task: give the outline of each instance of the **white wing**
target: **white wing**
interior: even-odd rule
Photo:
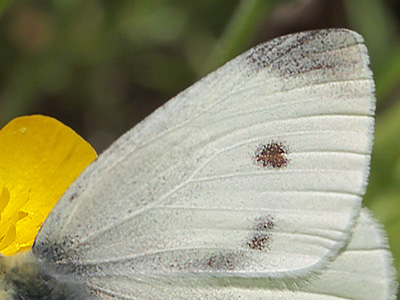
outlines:
[[[336,260],[323,270],[321,275],[306,282],[294,284],[295,289],[268,289],[263,279],[242,279],[223,278],[216,280],[210,277],[203,281],[187,281],[183,279],[173,285],[162,282],[156,282],[150,278],[144,278],[134,279],[121,277],[117,278],[90,278],[90,286],[104,299],[151,299],[202,300],[206,299],[231,300],[241,299],[278,300],[286,299],[295,300],[337,300],[341,299],[366,300],[388,299],[395,300],[397,287],[393,261],[384,232],[365,208],[361,214],[354,231],[350,242],[346,250],[338,256]]]
[[[149,276],[161,281],[174,276],[258,277],[269,278],[270,284],[276,279],[292,278],[314,272],[331,261],[344,245],[359,213],[368,175],[374,120],[374,84],[368,65],[367,51],[360,36],[348,30],[335,29],[300,33],[279,38],[258,46],[241,55],[180,94],[118,140],[85,171],[68,190],[51,213],[37,236],[33,251],[43,261],[55,263],[74,273],[87,277],[126,277],[137,280]]]

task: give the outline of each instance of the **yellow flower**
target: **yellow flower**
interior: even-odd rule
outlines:
[[[96,153],[92,147],[71,129],[53,118],[37,115],[16,118],[0,130],[0,252],[4,255],[11,255],[29,249],[32,245],[35,237],[45,219],[63,193],[74,180],[96,157]]]

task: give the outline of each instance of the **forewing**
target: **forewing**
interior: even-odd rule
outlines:
[[[76,274],[87,276],[123,276],[131,278],[190,275],[279,278],[302,276],[327,264],[344,245],[359,213],[368,175],[374,120],[374,85],[368,65],[368,57],[362,38],[356,33],[341,29],[300,33],[278,38],[247,51],[177,96],[119,139],[88,168],[82,174],[68,190],[51,213],[37,236],[33,252],[44,261],[55,263]]]

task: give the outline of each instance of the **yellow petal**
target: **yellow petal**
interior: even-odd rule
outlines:
[[[79,174],[97,157],[93,148],[70,128],[53,118],[37,115],[16,118],[0,130],[0,252],[5,255],[10,255],[30,248],[41,225],[60,197]]]

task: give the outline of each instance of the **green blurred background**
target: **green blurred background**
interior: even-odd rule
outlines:
[[[378,101],[376,135],[372,161],[371,176],[365,203],[385,226],[395,258],[396,268],[400,270],[400,33],[400,4],[398,0],[307,0],[291,1],[227,0],[221,1],[201,0],[197,1],[177,0],[38,0],[34,1],[22,0],[11,1],[0,0],[0,7],[3,11],[0,20],[0,127],[16,116],[35,113],[50,115],[71,126],[100,152],[120,135],[145,117],[171,97],[226,61],[250,47],[279,35],[305,30],[330,27],[346,27],[356,30],[364,36],[371,55],[371,66],[375,75]]]

